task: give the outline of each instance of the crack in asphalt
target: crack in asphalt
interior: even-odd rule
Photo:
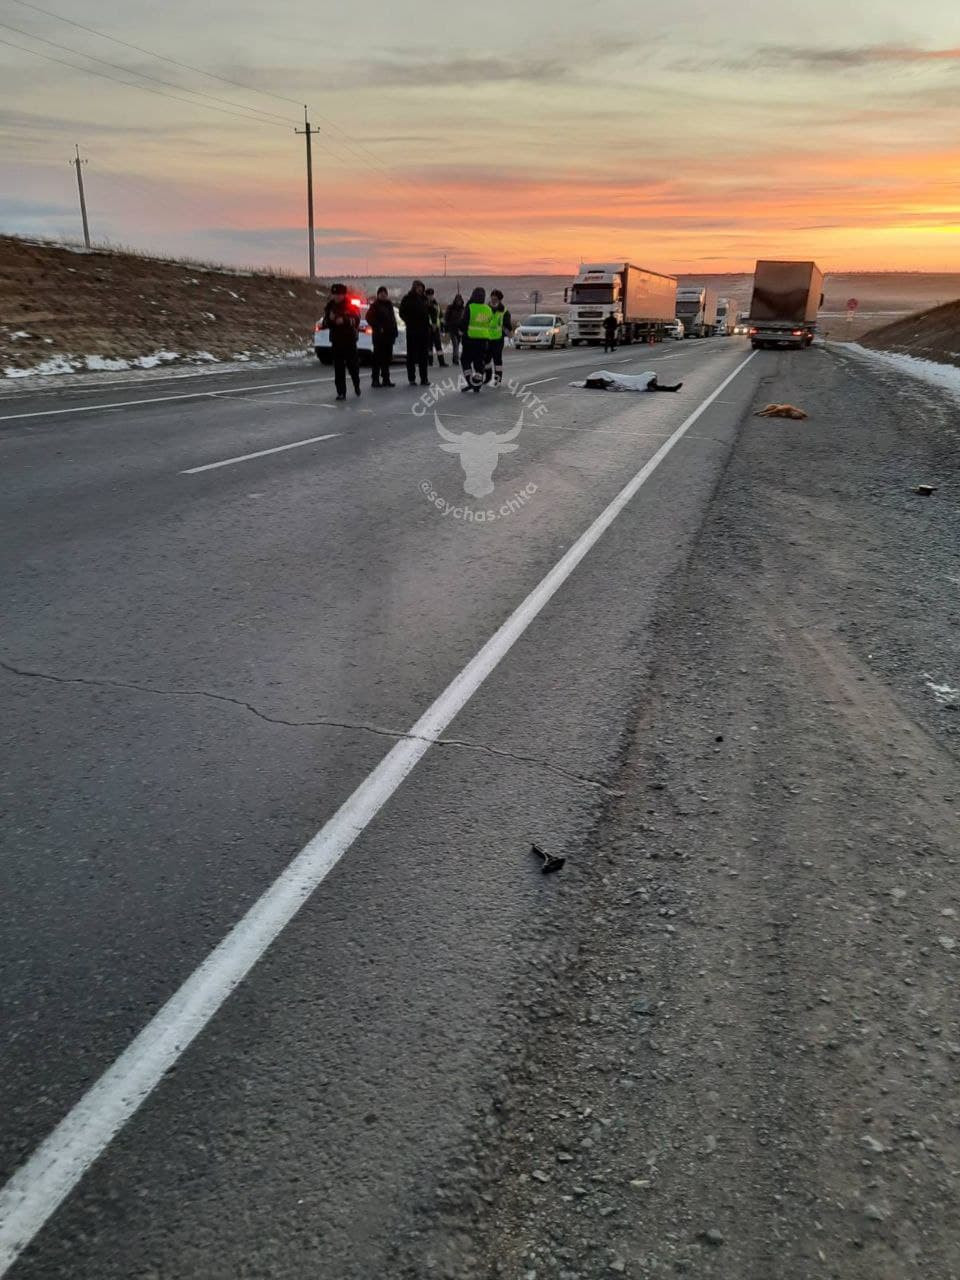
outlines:
[[[338,720],[331,717],[299,720],[272,716],[246,700],[203,689],[171,689],[101,678],[76,676],[70,677],[20,667],[0,659],[0,669],[16,677],[38,680],[63,685],[76,685],[110,689],[162,697],[202,698],[235,706],[245,710],[266,723],[288,727],[322,727],[369,733],[396,741],[406,740],[427,742],[438,747],[452,747],[479,752],[542,768],[585,786],[592,787],[612,797],[621,798],[625,793],[600,780],[567,768],[543,757],[529,755],[463,739],[424,735],[359,721]]]

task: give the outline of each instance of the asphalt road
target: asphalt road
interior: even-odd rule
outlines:
[[[10,1178],[81,1104],[101,1114],[118,1100],[87,1094],[217,946],[478,653],[693,412],[713,398],[520,635],[500,650],[475,693],[461,698],[441,735],[349,837],[344,855],[222,1006],[206,1009],[197,1038],[172,1060],[87,1173],[66,1188],[33,1163],[6,1204],[50,1216],[10,1270],[18,1278],[379,1276],[393,1239],[431,1193],[432,1172],[455,1156],[481,1080],[494,1076],[512,982],[535,969],[557,879],[539,875],[528,852],[531,839],[574,860],[615,780],[651,641],[648,625],[662,584],[687,557],[745,411],[779,357],[762,352],[724,384],[750,353],[739,339],[620,350],[613,359],[582,350],[514,356],[507,370],[529,390],[518,448],[499,457],[493,496],[470,499],[457,454],[442,450],[430,407],[405,385],[335,405],[329,371],[314,367],[51,390],[0,399],[4,722],[13,751],[2,785],[2,1017],[7,1039],[0,1093],[2,1178]],[[518,422],[519,398],[508,389],[440,398],[445,429],[507,432]],[[608,366],[684,380],[678,395],[613,395],[571,389],[572,378]],[[491,504],[497,518],[480,523],[460,510]],[[24,1240],[6,1240],[8,1263]]]

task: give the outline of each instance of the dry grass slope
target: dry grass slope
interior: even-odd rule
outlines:
[[[134,360],[160,350],[177,353],[187,360],[202,353],[226,360],[240,353],[273,354],[310,346],[314,323],[321,313],[326,289],[301,277],[264,272],[243,272],[196,263],[153,258],[124,251],[96,249],[88,253],[69,247],[0,235],[0,373],[9,368],[24,369],[56,357]]]
[[[960,366],[960,299],[909,316],[901,320],[873,329],[858,340],[862,345],[881,350],[898,352],[925,359]]]

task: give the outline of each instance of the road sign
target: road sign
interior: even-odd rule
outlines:
[[[847,302],[847,310],[852,312],[856,310],[859,306],[859,302],[857,298],[850,298]]]

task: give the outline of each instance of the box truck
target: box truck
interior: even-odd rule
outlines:
[[[598,264],[581,264],[571,286],[565,291],[564,300],[569,303],[568,326],[570,340],[573,344],[602,342],[604,338],[603,319],[612,313],[617,319],[617,340],[621,343],[658,340],[664,336],[665,327],[675,318],[676,279],[626,263],[602,263]]]
[[[753,291],[749,315],[749,333],[753,348],[776,347],[804,347],[812,344],[819,309],[823,301],[823,273],[813,261],[758,260],[755,267]]]
[[[676,298],[676,317],[683,322],[686,338],[701,338],[713,335],[716,324],[717,298],[716,291],[705,286],[685,286],[678,288]]]

